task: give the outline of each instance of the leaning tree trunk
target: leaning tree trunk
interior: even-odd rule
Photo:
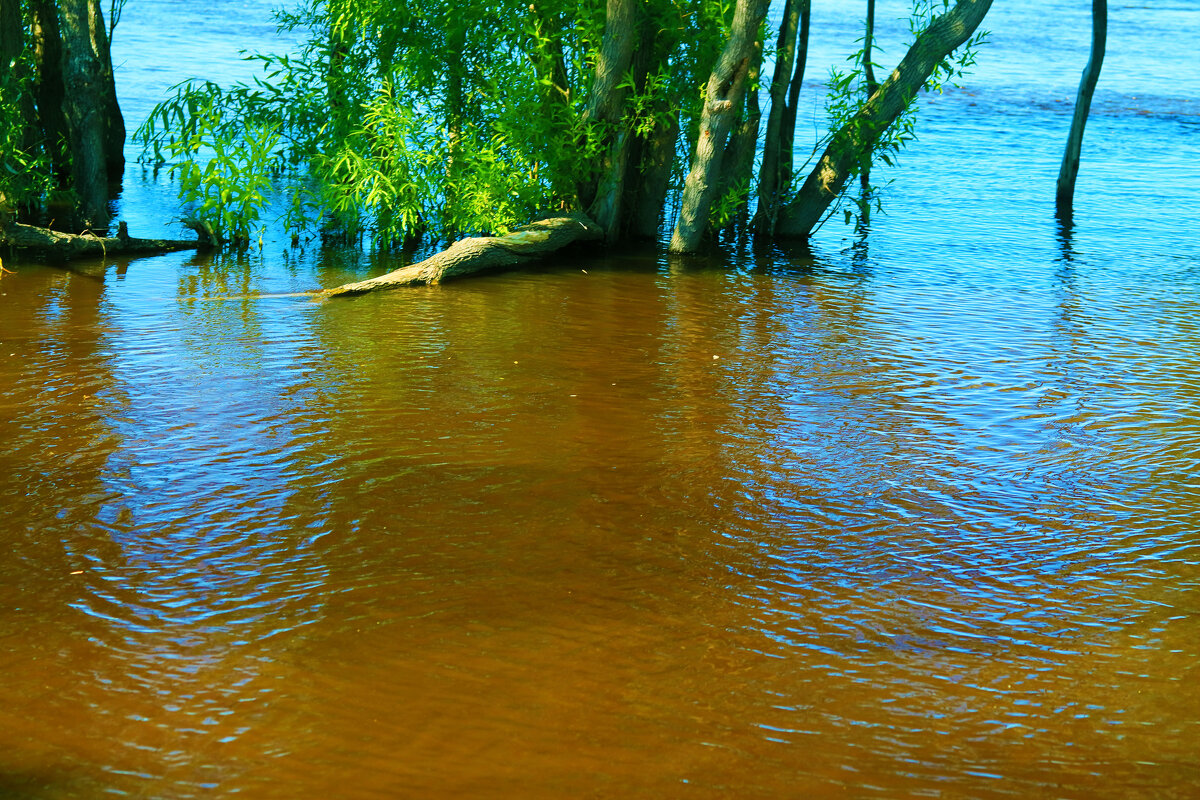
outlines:
[[[104,78],[103,64],[92,44],[89,0],[60,0],[60,18],[63,53],[64,108],[69,128],[73,186],[79,198],[80,227],[104,229],[108,224],[107,201],[106,140]]]
[[[685,182],[680,211],[670,245],[670,252],[691,252],[696,250],[708,226],[709,212],[717,192],[727,138],[740,108],[761,24],[769,5],[768,0],[737,0],[730,39],[717,61],[707,84],[699,131],[690,170]]]
[[[742,114],[731,133],[723,163],[721,181],[718,190],[718,198],[727,192],[744,189],[744,193],[738,200],[727,223],[727,230],[731,233],[738,227],[745,229],[748,215],[750,187],[753,178],[755,157],[762,116],[757,86],[761,69],[762,55],[761,43],[755,42],[755,51],[747,78],[747,88],[744,94]]]
[[[498,237],[474,237],[459,240],[448,248],[420,262],[374,278],[310,293],[319,296],[351,296],[379,290],[438,284],[446,280],[468,275],[494,271],[544,258],[578,242],[594,241],[602,238],[603,232],[593,221],[582,215],[576,214],[555,218],[545,219]]]
[[[617,236],[621,215],[621,202],[629,154],[630,132],[622,122],[625,95],[624,78],[630,67],[638,28],[636,22],[637,0],[607,0],[607,14],[604,34],[595,69],[595,74],[586,114],[588,121],[602,126],[606,133],[606,152],[599,169],[594,190],[589,185],[583,199],[588,205],[588,214],[604,231],[605,239],[610,241]]]
[[[867,159],[880,136],[901,114],[932,74],[938,63],[970,38],[990,8],[992,0],[959,0],[950,11],[934,20],[918,37],[894,71],[848,122],[836,132],[794,200],[783,210],[777,231],[778,235],[786,237],[807,238],[820,222],[825,213],[840,194],[857,166]]]
[[[1089,60],[1082,74],[1070,130],[1056,185],[1056,207],[1059,217],[1070,217],[1072,212],[1074,190],[1078,171],[1084,130],[1092,98],[1100,73],[1106,47],[1107,0],[1092,0],[1092,38]]]

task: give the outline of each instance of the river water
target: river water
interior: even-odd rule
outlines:
[[[1200,6],[1193,0],[1111,7],[1110,48],[1085,142],[1074,229],[1053,222],[1053,183],[1088,37],[1087,3],[997,2],[979,69],[963,88],[922,100],[920,139],[905,156],[868,231],[827,223],[810,250],[678,260],[641,252],[565,257],[538,270],[331,303],[278,295],[368,276],[390,266],[385,258],[287,247],[269,234],[263,250],[211,258],[187,254],[60,268],[5,259],[0,308],[0,797],[273,798],[516,797],[1192,798],[1200,795],[1200,246],[1194,230],[1200,183],[1200,75],[1194,53]],[[231,79],[238,47],[273,47],[264,4],[140,0],[128,6],[115,38],[123,103],[135,123],[170,84],[190,74]],[[131,165],[120,208],[135,235],[155,235],[175,211],[169,183]],[[817,2],[810,93],[854,37],[858,6]],[[881,2],[883,62],[899,57],[900,8]]]

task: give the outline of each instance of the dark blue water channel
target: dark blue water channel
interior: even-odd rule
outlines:
[[[540,269],[334,303],[280,295],[368,276],[392,265],[384,255],[292,247],[272,226],[260,251],[56,266],[5,261],[0,308],[0,797],[275,798],[514,797],[1192,798],[1200,794],[1200,255],[1195,218],[1200,202],[1200,2],[1110,6],[1109,50],[1084,145],[1073,229],[1054,221],[1053,184],[1088,43],[1090,3],[997,1],[978,68],[961,87],[920,99],[919,138],[894,170],[877,170],[887,209],[859,231],[831,219],[810,249],[678,259],[645,252],[563,258]],[[194,75],[226,81],[248,74],[238,49],[282,49],[264,3],[134,1],[115,34],[119,86],[128,120],[136,123],[175,81]],[[820,82],[854,45],[863,7],[818,0],[797,153],[804,160],[821,130]],[[169,179],[131,164],[118,210],[135,235],[156,235],[178,213]],[[881,63],[903,52],[903,4],[880,2]]]

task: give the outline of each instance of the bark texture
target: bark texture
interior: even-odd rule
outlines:
[[[570,215],[542,220],[499,237],[477,237],[464,239],[423,261],[374,278],[312,293],[317,296],[329,297],[355,295],[377,290],[436,284],[458,277],[510,267],[538,260],[579,242],[596,241],[603,238],[603,231],[595,222],[583,215]]]
[[[70,134],[73,185],[79,197],[79,222],[82,227],[104,229],[108,223],[107,200],[106,140],[104,74],[103,62],[93,48],[90,1],[86,0],[60,0],[60,29],[63,51],[63,85],[65,90],[64,107]]]
[[[59,186],[66,187],[70,185],[69,130],[63,108],[64,98],[62,47],[57,9],[51,0],[31,0],[29,6],[33,17],[35,76],[34,94],[39,124],[44,138],[43,142],[52,163]]]
[[[105,168],[109,181],[119,181],[123,174],[125,162],[124,153],[126,131],[116,92],[109,37],[99,0],[88,0],[88,18],[91,47],[100,63],[100,85],[104,132]]]
[[[887,127],[893,123],[932,74],[938,63],[970,38],[990,8],[992,0],[959,0],[948,12],[937,18],[919,35],[902,60],[880,87],[845,125],[835,133],[826,149],[795,198],[782,212],[776,234],[783,237],[808,238],[842,191],[857,165],[864,160]]]
[[[739,228],[744,230],[748,215],[750,187],[753,179],[755,158],[762,116],[757,87],[762,64],[762,44],[756,41],[747,78],[747,87],[744,96],[742,112],[731,133],[722,165],[722,175],[716,198],[735,188],[745,189],[745,193],[740,197],[727,222],[728,230]]]
[[[150,254],[203,248],[203,243],[192,240],[139,239],[130,237],[124,223],[120,223],[117,236],[111,237],[66,234],[48,229],[14,222],[0,227],[0,246],[11,247],[46,258],[63,261],[81,257],[100,257],[131,254]]]
[[[800,25],[795,67],[789,86],[783,114],[781,137],[782,144],[779,155],[779,192],[782,196],[790,187],[793,173],[793,153],[798,105],[806,68],[811,15],[811,0],[800,0]]]
[[[673,109],[665,91],[654,91],[650,114],[652,121],[648,131],[633,138],[626,172],[622,235],[637,239],[654,239],[658,237],[675,158],[679,131],[678,113]],[[638,94],[647,92],[654,78],[670,71],[670,57],[679,44],[678,32],[650,13],[641,19],[639,41],[633,57],[633,69]]]
[[[758,38],[759,29],[769,4],[766,0],[737,0],[730,39],[718,59],[707,84],[698,137],[691,167],[685,182],[680,211],[670,245],[670,252],[692,252],[697,249],[708,226],[709,213],[719,185],[726,142],[740,109]]]
[[[1092,38],[1089,60],[1082,74],[1070,130],[1056,186],[1056,208],[1059,216],[1071,216],[1074,190],[1078,171],[1084,130],[1094,92],[1100,73],[1106,48],[1107,0],[1093,0],[1092,19]]]
[[[594,80],[586,114],[587,119],[601,124],[611,131],[607,138],[607,150],[598,174],[595,188],[587,199],[589,215],[602,229],[607,240],[617,237],[621,216],[621,204],[629,153],[629,132],[622,123],[626,90],[621,87],[623,79],[630,67],[638,29],[636,22],[637,0],[608,0],[605,30],[596,65]]]

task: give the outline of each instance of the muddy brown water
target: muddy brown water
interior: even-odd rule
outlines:
[[[1109,55],[1115,77],[1087,134],[1106,144],[1082,173],[1076,229],[1056,228],[1049,204],[1076,66],[1047,89],[1022,58],[1046,51],[1017,8],[993,19],[997,54],[976,85],[923,108],[926,137],[897,174],[888,213],[861,234],[831,221],[808,251],[720,252],[707,259],[667,259],[654,253],[574,254],[528,272],[335,302],[276,296],[374,274],[392,264],[370,254],[288,249],[282,237],[247,255],[173,256],[63,268],[5,259],[0,307],[0,798],[772,797],[1191,798],[1200,795],[1200,355],[1200,250],[1181,222],[1198,197],[1196,79],[1139,94],[1121,81],[1151,84],[1161,54],[1192,46],[1168,35]],[[129,176],[121,205],[135,221],[169,216],[169,181]],[[1115,12],[1115,30],[1172,31],[1200,14],[1192,3]],[[149,44],[196,7],[165,3],[124,19],[129,43]],[[156,65],[125,64],[133,86],[154,87]],[[1126,174],[1135,156],[1152,181],[1131,187]]]

